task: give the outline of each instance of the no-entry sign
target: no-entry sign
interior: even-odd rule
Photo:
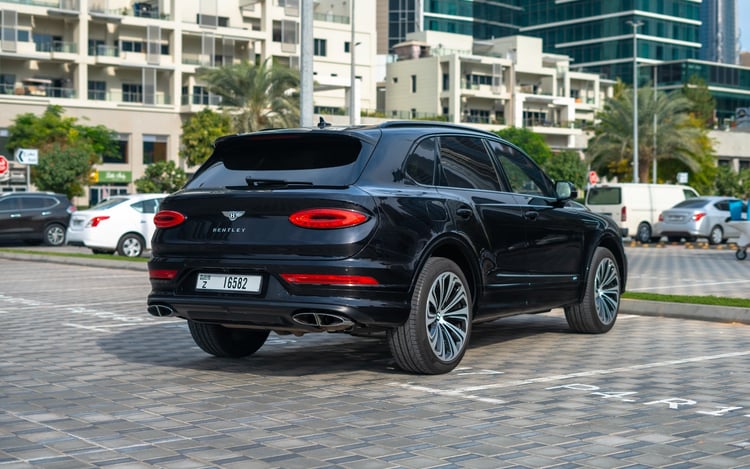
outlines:
[[[2,155],[0,155],[0,176],[1,176],[7,173],[9,169],[9,164],[7,159]]]

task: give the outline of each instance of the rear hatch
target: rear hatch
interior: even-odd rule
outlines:
[[[622,196],[622,191],[620,187],[604,186],[593,186],[588,191],[586,197],[585,204],[591,211],[609,216],[619,223],[621,218]]]
[[[153,257],[163,256],[239,258],[261,260],[265,259],[344,258],[352,256],[366,245],[377,225],[376,205],[372,197],[354,185],[371,155],[376,136],[365,132],[303,131],[274,131],[229,137],[218,140],[213,154],[182,190],[166,198],[160,206],[161,213],[175,212],[186,219],[174,227],[157,229],[153,242]],[[347,220],[348,215],[359,219]]]

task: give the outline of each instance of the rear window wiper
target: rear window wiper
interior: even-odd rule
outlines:
[[[246,181],[248,186],[252,188],[276,188],[299,187],[306,187],[313,186],[313,182],[303,181],[292,181],[272,179],[255,179],[247,176]]]

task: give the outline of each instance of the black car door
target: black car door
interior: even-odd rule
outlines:
[[[526,275],[523,249],[526,243],[522,220],[523,210],[513,195],[502,185],[483,139],[478,137],[450,135],[439,137],[438,191],[445,197],[446,204],[454,222],[454,233],[463,237],[475,248],[477,259],[483,276],[477,315],[487,317],[522,310],[528,294],[528,280]]]
[[[523,247],[525,266],[531,291],[528,301],[530,306],[542,309],[576,301],[582,276],[585,256],[584,248],[587,219],[595,228],[595,222],[587,217],[585,211],[574,207],[568,207],[558,202],[555,196],[553,183],[529,157],[514,147],[491,140],[490,146],[517,201],[523,209],[523,225],[527,244]]]

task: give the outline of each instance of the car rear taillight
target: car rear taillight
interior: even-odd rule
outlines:
[[[97,227],[101,222],[110,218],[109,216],[97,216],[90,219],[87,225],[90,227]]]
[[[305,228],[318,229],[333,229],[351,227],[364,223],[369,217],[363,213],[352,210],[343,209],[321,208],[314,208],[297,212],[289,216],[289,221],[294,225]]]
[[[174,279],[177,275],[178,271],[169,269],[150,269],[149,272],[149,278],[154,279],[160,279],[167,280]]]
[[[76,206],[71,204],[71,205],[68,206],[66,210],[67,213],[71,214],[77,210]]]
[[[692,216],[692,220],[697,222],[698,221],[699,221],[707,215],[706,213],[702,212],[698,213],[697,213]]]
[[[627,220],[627,209],[624,205],[621,209],[621,212],[620,216],[621,222],[626,222]]]
[[[658,221],[661,222],[665,221],[664,220],[664,216],[663,213],[660,213],[658,217]]]
[[[187,219],[184,215],[178,212],[169,210],[162,210],[157,213],[154,217],[154,223],[157,228],[169,228],[177,226],[184,222]]]
[[[347,285],[351,286],[364,285],[378,285],[377,280],[372,277],[366,276],[348,275],[315,274],[281,274],[282,278],[289,283],[293,284],[326,285]]]

